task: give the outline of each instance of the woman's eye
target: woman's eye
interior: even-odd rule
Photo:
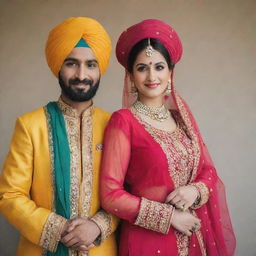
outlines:
[[[164,68],[164,66],[162,65],[157,65],[156,68],[156,70],[163,70]]]
[[[137,71],[142,72],[146,70],[146,67],[145,66],[141,66],[137,68]]]

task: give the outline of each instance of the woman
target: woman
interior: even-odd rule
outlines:
[[[195,121],[187,105],[175,90],[173,83],[174,65],[180,60],[182,53],[182,45],[176,32],[168,25],[161,21],[152,19],[143,21],[129,28],[121,34],[116,47],[117,60],[126,68],[124,96],[124,109],[115,112],[112,116],[105,133],[104,152],[102,164],[101,187],[101,197],[103,208],[123,219],[120,242],[120,256],[137,256],[162,255],[166,256],[185,255],[234,255],[235,239],[226,204],[223,184],[218,177],[210,157],[201,137]]]

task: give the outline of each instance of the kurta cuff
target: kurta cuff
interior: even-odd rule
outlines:
[[[40,240],[40,241],[39,245],[45,249],[51,252],[55,252],[57,249],[58,244],[61,238],[61,233],[64,226],[67,221],[66,219],[61,216],[54,213],[50,213],[48,218],[44,226]]]
[[[96,239],[94,243],[95,245],[99,245],[109,237],[112,232],[112,219],[110,215],[110,214],[103,210],[99,210],[91,219],[92,221],[96,223],[96,224],[99,228],[101,232],[100,236]]]
[[[139,213],[134,224],[142,227],[148,229],[159,232],[165,234],[167,234],[169,230],[171,224],[171,220],[174,212],[174,208],[173,206],[169,204],[161,203],[155,201],[151,201],[147,199],[142,197]]]
[[[209,190],[207,186],[202,182],[195,182],[197,183],[192,183],[189,185],[195,186],[199,193],[199,197],[196,201],[192,206],[191,208],[193,209],[197,209],[199,208],[206,203],[207,203],[207,202],[209,198]]]

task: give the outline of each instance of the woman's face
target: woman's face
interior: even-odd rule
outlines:
[[[170,80],[171,72],[168,67],[168,65],[165,59],[161,53],[154,49],[152,56],[147,56],[145,50],[142,50],[138,55],[134,63],[133,67],[133,71],[130,76],[132,81],[138,90],[138,95],[140,100],[150,100],[150,99],[154,100],[158,99],[162,101],[163,95],[166,89],[168,84],[168,80]]]

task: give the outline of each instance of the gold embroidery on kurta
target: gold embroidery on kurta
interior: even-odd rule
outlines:
[[[59,242],[61,238],[61,232],[67,220],[59,215],[58,215],[54,213],[50,213],[44,227],[40,240],[39,245],[45,249],[51,252],[55,252],[57,248]]]
[[[172,93],[174,93],[177,105],[179,109],[179,111],[186,126],[190,137],[191,137],[195,152],[194,153],[194,164],[192,174],[190,180],[190,182],[194,180],[197,173],[201,152],[200,151],[200,147],[197,134],[196,133],[193,128],[189,115],[181,99],[175,91]]]
[[[111,216],[106,212],[104,210],[100,210],[99,212],[94,215],[91,219],[93,221],[98,225],[101,231],[101,235],[100,239],[101,241],[105,241],[109,236],[111,234],[112,220]]]
[[[79,214],[79,201],[80,191],[81,164],[80,157],[81,159],[80,144],[80,130],[79,119],[74,118],[66,115],[64,115],[64,120],[65,120],[68,138],[70,151],[70,218],[72,219],[78,216]]]
[[[204,243],[203,237],[201,231],[199,230],[198,229],[195,233],[200,247],[202,256],[207,256],[206,249]],[[193,209],[192,213],[194,216],[198,218],[198,217],[195,211]]]
[[[52,209],[50,210],[55,211],[54,203],[55,199],[55,183],[54,166],[54,156],[53,143],[52,132],[52,128],[50,124],[50,116],[47,110],[47,107],[44,107],[44,111],[45,111],[47,125],[48,137],[49,148],[50,162],[50,166],[51,170],[50,171],[51,175],[51,179],[52,185],[51,183],[52,193],[52,201],[51,203]]]
[[[63,102],[60,97],[58,104],[60,108],[64,115],[69,143],[70,151],[71,166],[70,173],[71,180],[70,187],[70,192],[71,218],[82,217],[89,217],[89,214],[91,205],[92,191],[93,171],[92,164],[93,160],[92,143],[92,118],[93,108],[92,106],[85,110],[81,118],[77,115],[76,110],[71,108],[70,106]],[[69,249],[69,256],[76,256],[78,255],[77,251]],[[84,252],[80,252],[79,255],[85,256],[88,254]]]
[[[60,234],[59,233],[62,228],[62,223],[64,223],[64,218],[53,213],[51,213],[48,217],[43,229],[40,240],[40,246],[43,247],[43,255],[46,255],[48,250],[53,251],[57,249],[57,247],[59,240],[58,241],[56,240]],[[52,129],[50,123],[50,116],[47,110],[47,107],[44,107],[44,111],[46,116],[46,120],[48,135],[49,150],[50,160],[50,167],[51,179],[52,185],[51,183],[52,193],[52,199],[51,206],[52,206],[51,210],[55,213],[55,206],[54,202],[55,198],[55,185],[54,164],[54,152],[53,148]],[[59,231],[59,229],[61,225],[61,229]]]
[[[140,206],[139,213],[134,224],[142,227],[147,229],[163,233],[163,234],[167,234],[169,230],[171,224],[171,220],[173,213],[173,206],[169,204],[165,204],[154,201],[152,201],[142,197]]]
[[[83,112],[82,118],[78,117],[76,110],[68,105],[59,98],[58,105],[63,114],[66,127],[67,134],[70,150],[70,176],[71,180],[70,187],[70,214],[71,218],[80,217],[89,217],[91,206],[93,179],[93,137],[92,116],[94,112],[94,107],[92,106]],[[95,221],[102,229],[101,239],[102,241],[111,234],[112,220],[109,214],[101,210],[95,216]],[[54,155],[53,157],[52,136],[50,130],[50,126],[48,125],[50,151],[52,164],[53,165]],[[69,249],[69,256],[85,256],[89,254],[83,252],[79,252]],[[54,188],[54,174],[52,169],[53,190]],[[102,146],[97,149],[101,150]],[[54,202],[52,204],[54,208]]]
[[[93,142],[92,133],[93,135],[92,126],[92,113],[93,109],[91,108],[87,113],[83,115],[82,122],[82,155],[83,173],[81,189],[82,193],[81,194],[82,201],[81,206],[81,216],[84,217],[89,217],[89,215],[91,207],[92,189],[93,179],[93,152],[92,145],[93,147]]]
[[[196,133],[193,128],[191,121],[189,117],[189,114],[186,109],[181,99],[174,89],[173,88],[173,93],[174,97],[176,100],[177,106],[187,129],[188,134],[192,140],[194,152],[194,163],[192,173],[190,178],[190,182],[191,182],[195,179],[197,172],[199,164],[200,156],[201,155],[199,142],[198,137]],[[178,249],[183,243],[183,238],[182,240],[180,236],[177,236],[177,241]],[[187,249],[189,245],[189,240],[188,238],[187,245]],[[182,253],[182,249],[181,252],[179,249],[179,253]]]
[[[139,122],[143,125],[145,129],[160,146],[165,154],[168,164],[168,168],[170,176],[172,179],[176,188],[187,184],[191,176],[191,170],[193,169],[194,161],[194,148],[192,143],[190,139],[186,135],[185,131],[180,127],[183,127],[181,122],[181,118],[179,117],[177,113],[173,113],[177,122],[177,127],[175,131],[171,132],[165,131],[155,128],[146,122],[132,109],[132,112]]]
[[[187,112],[181,100],[177,94],[176,97],[177,103],[179,110],[180,114],[176,111],[171,111],[178,125],[177,129],[173,132],[167,132],[153,127],[143,120],[136,112],[133,108],[131,110],[134,115],[147,131],[161,147],[167,158],[170,175],[173,181],[176,188],[187,184],[195,178],[199,162],[200,156],[200,149],[198,139],[193,128]],[[177,239],[177,244],[179,256],[187,256],[188,254],[189,241],[190,241],[189,237],[175,230],[175,232]],[[172,148],[175,148],[176,152],[174,154]],[[180,165],[176,170],[177,163]],[[184,133],[186,133],[188,137],[184,136]],[[176,156],[180,156],[176,160],[175,160]]]
[[[199,201],[195,204],[194,204],[192,208],[195,209],[199,208],[206,203],[207,203],[207,202],[209,198],[209,190],[207,186],[202,182],[197,182],[195,183],[190,183],[190,185],[192,185],[196,187],[199,192],[200,196],[200,197]]]
[[[189,238],[188,236],[184,235],[184,234],[177,231],[175,231],[175,232],[177,239],[177,244],[178,252],[179,256],[187,256],[188,254]]]

